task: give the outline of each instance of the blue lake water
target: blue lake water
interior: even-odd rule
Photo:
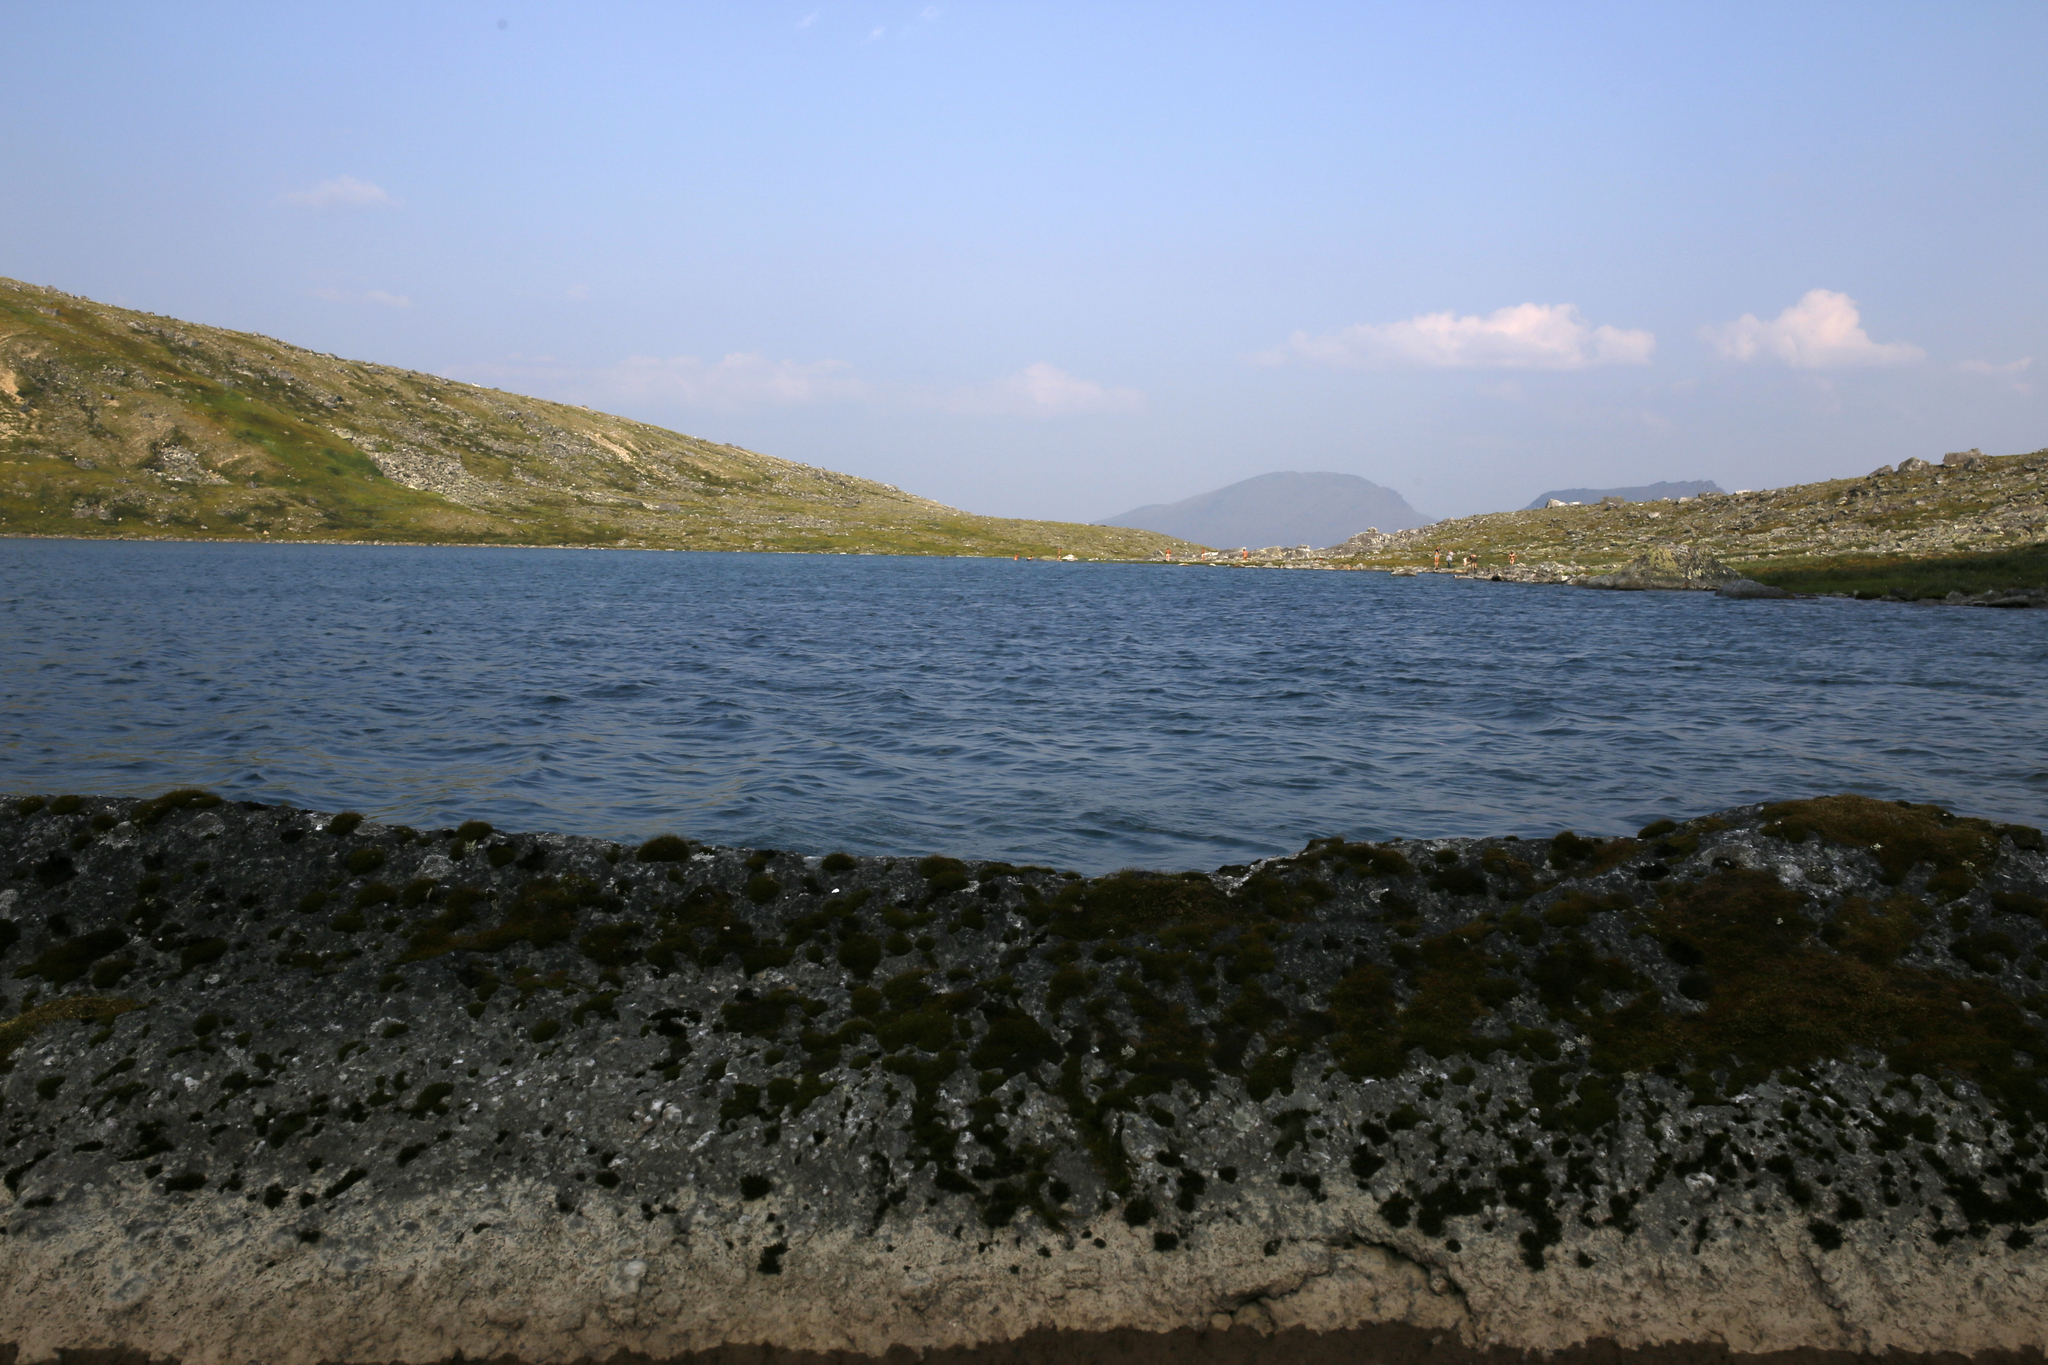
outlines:
[[[506,828],[563,830],[637,841],[658,833],[811,852],[948,853],[1081,868],[1213,866],[1296,849],[1309,837],[1612,831],[1752,800],[1847,790],[1938,802],[1969,814],[2048,825],[2048,614],[1844,602],[1736,603],[1696,594],[1612,593],[1378,575],[922,558],[0,540],[0,791],[136,794],[184,784],[431,827],[480,817]]]

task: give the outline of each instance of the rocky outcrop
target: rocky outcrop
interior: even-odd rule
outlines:
[[[1488,1359],[1520,1353],[2033,1353],[2048,1342],[2043,974],[2048,858],[2040,832],[1853,796],[1746,807],[1613,838],[1317,841],[1295,856],[1209,872],[1095,877],[936,856],[916,861],[502,833],[480,823],[427,832],[180,791],[152,801],[23,797],[0,810],[0,968],[16,996],[1,1027],[0,1336],[25,1363],[88,1350],[211,1362],[570,1360],[730,1351],[1016,1359]]]
[[[1713,590],[1739,579],[1740,575],[1724,563],[1690,546],[1658,546],[1637,557],[1625,568],[1615,573],[1593,576],[1580,580],[1582,586],[1618,590]]]
[[[1972,450],[1944,456],[1940,466],[1916,457],[1858,479],[1840,479],[1762,491],[1718,492],[1651,503],[1544,507],[1464,517],[1382,536],[1358,536],[1321,554],[1331,565],[1403,570],[1472,560],[1485,577],[1534,561],[1568,565],[1574,578],[1612,572],[1660,545],[1687,544],[1722,561],[1756,568],[1776,562],[1856,555],[1935,557],[2037,544],[2048,536],[2048,449],[2029,454],[1993,457]]]
[[[1721,582],[1715,590],[1719,596],[1741,600],[1776,600],[1793,598],[1794,594],[1783,588],[1740,577]]]

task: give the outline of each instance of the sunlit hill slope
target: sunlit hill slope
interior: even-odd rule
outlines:
[[[0,277],[0,534],[658,547],[665,548],[1150,558],[1182,543],[1149,531],[977,516],[877,483],[597,412],[301,349],[273,339],[167,319]]]

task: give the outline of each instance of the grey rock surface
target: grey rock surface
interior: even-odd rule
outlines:
[[[2040,832],[1851,796],[1742,808],[1610,839],[1326,841],[1253,867],[1095,878],[953,858],[871,859],[460,829],[425,832],[182,791],[153,801],[25,797],[0,809],[0,978],[13,994],[0,1027],[0,1338],[24,1362],[110,1349],[188,1363],[583,1359],[712,1351],[951,1351],[1091,1339],[1272,1341],[1373,1343],[1392,1352],[1623,1349],[2035,1352],[2048,1340],[2043,975],[2048,858]]]
[[[1622,569],[1613,573],[1593,576],[1580,580],[1582,586],[1616,590],[1714,590],[1741,577],[1736,571],[1712,556],[1690,546],[1657,546],[1638,556]]]
[[[1793,598],[1794,594],[1782,588],[1739,577],[1721,583],[1715,590],[1719,596],[1741,600],[1768,600]]]

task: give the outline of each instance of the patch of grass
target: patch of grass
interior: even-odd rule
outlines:
[[[1937,556],[1848,555],[1767,563],[1746,568],[1748,577],[1798,593],[1843,593],[1865,598],[1895,597],[1904,600],[1945,597],[1952,592],[1972,595],[2007,589],[2048,587],[2048,542],[2008,550]]]

